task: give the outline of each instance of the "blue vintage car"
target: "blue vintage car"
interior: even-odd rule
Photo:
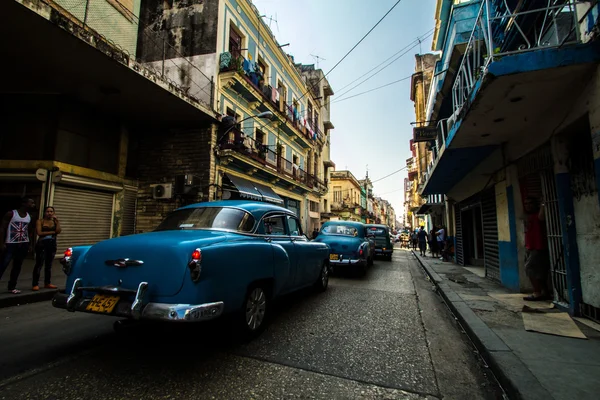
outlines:
[[[53,300],[53,306],[70,310],[124,317],[128,319],[193,322],[210,320],[232,312],[246,334],[255,335],[264,328],[271,300],[277,297],[312,285],[321,292],[327,288],[329,275],[329,247],[325,244],[308,240],[302,231],[298,218],[289,210],[266,203],[234,200],[194,204],[179,209],[169,214],[154,232],[121,237],[100,242],[94,245],[68,248],[62,260],[63,269],[68,276],[66,294],[57,294]]]
[[[336,270],[352,268],[362,274],[366,273],[367,268],[373,264],[373,243],[369,238],[364,224],[359,222],[345,221],[330,221],[323,224],[322,228],[315,240],[316,242],[325,243],[330,247],[331,251],[329,257],[329,261],[332,268]]]

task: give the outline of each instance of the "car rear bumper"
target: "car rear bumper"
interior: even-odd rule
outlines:
[[[140,283],[137,291],[124,289],[116,287],[103,287],[89,288],[81,286],[81,280],[77,279],[69,293],[57,293],[52,301],[53,306],[71,311],[75,311],[121,317],[132,319],[183,322],[197,322],[215,319],[223,314],[224,302],[216,302],[200,304],[194,304],[148,303],[143,305],[143,298],[148,285],[144,282]],[[88,310],[88,306],[92,300],[93,296],[84,296],[84,293],[97,293],[113,295],[121,297],[110,313],[100,313]]]
[[[363,259],[355,259],[347,258],[349,259],[334,260],[330,260],[329,262],[331,266],[366,266],[367,264],[367,260]]]
[[[375,251],[375,255],[390,255],[393,253],[393,249],[386,249],[384,250],[380,248],[376,248]]]

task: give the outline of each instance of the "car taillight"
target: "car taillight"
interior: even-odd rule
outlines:
[[[201,261],[201,256],[202,258],[201,251],[198,249],[197,249],[192,252],[192,260],[197,261]]]
[[[360,249],[359,252],[359,256],[363,256],[363,249]]]
[[[67,248],[64,253],[63,257],[60,261],[63,267],[63,272],[67,275],[69,275],[71,271],[72,267],[72,258],[73,252],[72,248]]]
[[[188,264],[190,271],[190,276],[193,282],[198,282],[200,278],[201,268],[202,254],[200,249],[195,249],[192,253],[191,258]]]

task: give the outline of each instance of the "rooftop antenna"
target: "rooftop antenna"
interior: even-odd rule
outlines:
[[[316,65],[318,70],[319,68],[319,60],[327,60],[317,55],[310,54],[311,58],[312,56],[316,61]]]
[[[269,28],[271,29],[272,22],[275,21],[277,29],[277,33],[279,33],[279,28],[277,19],[277,15],[276,13],[274,18],[271,14],[271,16],[263,16],[264,18],[269,20]]]

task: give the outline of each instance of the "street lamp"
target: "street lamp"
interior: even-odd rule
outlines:
[[[274,114],[270,111],[266,111],[256,115],[252,115],[243,119],[229,127],[219,138],[217,141],[217,145],[220,145],[221,140],[234,128],[237,124],[249,119],[255,118],[266,119],[272,119]]]

